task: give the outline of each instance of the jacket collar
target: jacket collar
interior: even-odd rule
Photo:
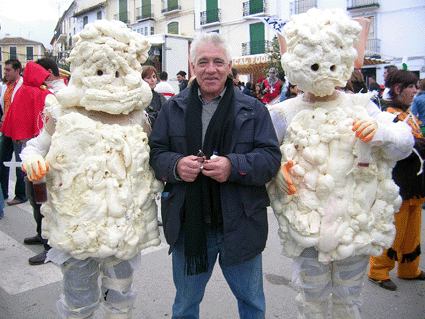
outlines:
[[[243,109],[250,110],[254,109],[253,108],[253,103],[252,98],[244,94],[238,89],[234,87],[235,95],[235,110],[236,114]],[[174,101],[182,110],[186,111],[187,107],[188,95],[190,90],[189,89],[185,89],[177,95],[169,99],[171,100],[168,101]]]

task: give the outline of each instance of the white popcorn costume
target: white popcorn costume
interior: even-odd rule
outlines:
[[[370,255],[381,255],[384,248],[390,247],[395,237],[394,216],[401,204],[398,188],[392,179],[391,172],[395,162],[409,155],[412,149],[413,141],[410,129],[404,122],[393,123],[394,115],[380,111],[370,99],[371,94],[346,94],[335,90],[336,86],[344,87],[353,70],[353,63],[357,56],[353,45],[361,30],[360,25],[346,16],[342,10],[325,10],[311,9],[307,13],[293,16],[284,29],[288,52],[282,56],[282,64],[289,81],[306,93],[297,97],[269,107],[270,111],[281,146],[283,165],[292,159],[294,165],[289,172],[297,190],[294,195],[286,195],[274,180],[267,186],[274,212],[279,222],[279,234],[283,247],[283,254],[296,260],[293,280],[300,290],[297,300],[299,318],[327,318],[329,298],[332,294],[332,318],[360,318],[359,309],[361,288],[364,280]],[[378,128],[372,140],[366,143],[354,135],[352,123],[375,118]]]
[[[61,265],[64,276],[63,283],[64,293],[57,304],[62,318],[91,318],[99,302],[98,276],[102,272],[102,298],[108,318],[131,318],[132,307],[136,294],[131,286],[133,269],[140,258],[140,250],[160,243],[157,225],[157,209],[153,195],[163,187],[155,179],[149,164],[148,136],[142,127],[145,117],[143,110],[151,101],[151,91],[147,83],[141,79],[141,63],[145,62],[150,45],[144,37],[129,30],[123,22],[100,20],[86,26],[82,32],[73,37],[75,45],[69,58],[71,65],[71,79],[68,87],[56,93],[57,101],[52,95],[46,101],[45,115],[51,118],[38,138],[29,141],[20,158],[24,160],[34,153],[44,156],[51,169],[46,176],[48,191],[48,202],[42,205],[43,221],[43,236],[48,238],[53,249],[49,251],[47,258]],[[49,126],[54,122],[54,133],[50,137]]]

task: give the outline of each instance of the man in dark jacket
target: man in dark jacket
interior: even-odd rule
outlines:
[[[215,33],[200,35],[192,44],[191,55],[196,78],[191,87],[165,103],[150,137],[151,163],[157,178],[166,182],[161,204],[165,236],[173,256],[173,276],[176,289],[176,296],[173,307],[173,318],[199,318],[199,306],[218,255],[222,272],[237,299],[241,318],[265,318],[265,302],[262,280],[261,253],[265,246],[268,232],[267,219],[267,208],[269,201],[265,185],[279,170],[281,157],[276,136],[268,111],[262,103],[243,94],[235,88],[229,75],[231,68],[231,59],[227,45],[221,36]]]
[[[179,83],[179,92],[182,92],[188,85],[188,80],[184,77],[186,77],[186,72],[181,70],[181,71],[178,72],[176,76]]]

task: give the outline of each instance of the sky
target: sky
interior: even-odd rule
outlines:
[[[0,0],[0,23],[1,27],[0,34],[0,39],[5,37],[7,33],[11,37],[19,37],[43,43],[46,49],[51,49],[50,42],[53,36],[55,27],[59,18],[72,2],[72,0]]]

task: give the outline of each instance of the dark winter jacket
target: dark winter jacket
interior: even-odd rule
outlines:
[[[152,128],[157,118],[162,106],[166,101],[166,99],[162,94],[152,90],[152,99],[150,105],[145,109],[149,117],[150,123]]]
[[[393,181],[400,187],[400,195],[404,201],[413,198],[425,198],[425,174],[423,171],[421,174],[417,175],[421,168],[421,163],[417,153],[424,159],[425,157],[425,138],[421,137],[415,137],[415,141],[414,148],[417,152],[412,152],[408,157],[402,160],[398,161],[392,172]],[[390,107],[394,107],[391,100],[382,100],[382,107],[386,110]],[[394,121],[396,122],[400,120],[397,116]]]
[[[235,118],[232,145],[232,153],[226,155],[232,163],[232,170],[228,181],[221,184],[221,199],[223,214],[223,226],[227,265],[235,265],[250,260],[262,252],[265,246],[268,232],[267,217],[267,207],[270,203],[266,190],[265,185],[277,172],[280,166],[281,155],[272,122],[268,111],[262,103],[245,95],[239,89],[235,89]],[[185,130],[185,120],[189,90],[185,90],[164,104],[151,135],[149,143],[151,150],[150,163],[154,170],[157,178],[166,182],[161,202],[164,233],[171,252],[178,238],[181,227],[181,215],[188,183],[177,180],[174,171],[177,161],[182,157],[195,154],[187,154]]]

